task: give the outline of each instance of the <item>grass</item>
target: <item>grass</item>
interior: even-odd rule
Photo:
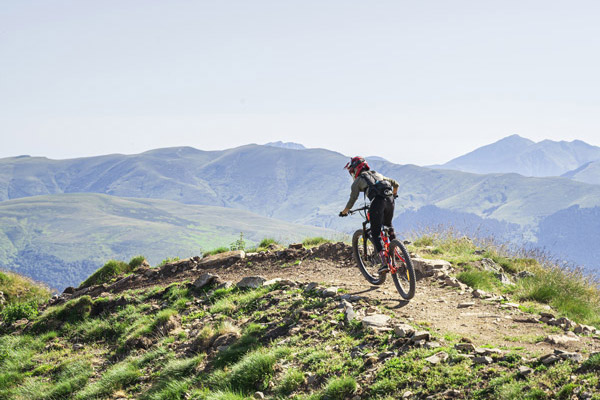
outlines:
[[[350,397],[356,390],[357,386],[355,379],[351,377],[346,376],[344,377],[335,377],[330,379],[327,383],[323,391],[322,400],[343,400]]]
[[[90,383],[81,391],[77,393],[76,399],[84,400],[92,398],[106,397],[116,391],[127,387],[135,383],[140,378],[141,373],[137,367],[130,361],[125,361],[113,365],[106,370],[97,381]]]
[[[0,305],[0,310],[5,306],[21,303],[33,303],[40,304],[45,302],[51,297],[52,293],[49,288],[43,284],[33,281],[33,280],[18,274],[6,271],[0,271],[0,292],[2,292],[6,301],[5,305]]]
[[[312,238],[305,238],[302,243],[306,248],[318,246],[325,243],[331,243],[332,241],[323,237],[310,237]]]
[[[282,355],[283,349],[275,349],[268,351],[264,349],[257,349],[247,354],[238,362],[232,367],[228,377],[228,383],[232,389],[246,393],[267,389],[270,381],[274,374],[274,365],[276,361]]]
[[[359,394],[363,398],[386,400],[401,398],[406,391],[413,391],[415,399],[438,395],[449,389],[460,389],[462,398],[485,399],[492,398],[507,399],[569,398],[584,391],[596,392],[599,384],[600,356],[595,354],[582,364],[563,362],[550,366],[540,366],[531,360],[531,354],[523,348],[513,348],[504,361],[496,360],[491,366],[476,366],[452,347],[462,336],[441,332],[438,338],[443,347],[435,349],[415,348],[390,333],[377,333],[363,328],[360,322],[345,325],[336,301],[297,289],[274,286],[252,290],[241,290],[235,287],[198,293],[181,284],[166,287],[138,289],[122,295],[125,302],[114,302],[114,297],[93,299],[86,296],[47,309],[42,315],[32,316],[35,336],[9,331],[0,337],[0,399],[105,399],[109,398],[235,400],[252,398],[255,391],[262,391],[266,398],[307,400],[346,399]],[[375,357],[390,349],[399,355],[369,366],[364,355],[372,352]],[[175,317],[187,334],[166,334],[162,328]],[[439,351],[445,351],[451,356],[446,363],[432,365],[424,359]],[[228,333],[234,334],[228,346],[216,348],[213,344],[215,338]],[[535,343],[542,336],[505,336],[503,340]],[[527,377],[518,377],[516,371],[521,364],[534,367],[537,371]],[[506,257],[517,269],[527,265],[536,274],[534,263]],[[377,307],[377,303],[366,301],[354,305],[358,308]],[[496,282],[492,282],[492,290],[503,290]],[[470,254],[476,259],[490,254]],[[450,250],[433,242],[434,248]],[[470,283],[475,286],[482,283],[475,279]],[[455,254],[466,254],[465,250],[458,249]]]
[[[224,247],[219,247],[202,253],[203,257],[222,253],[230,251],[230,247],[226,247],[222,246]]]
[[[415,240],[409,248],[426,257],[441,258],[449,261],[460,270],[456,278],[473,288],[503,294],[510,293],[519,301],[531,301],[549,305],[560,314],[581,323],[600,327],[600,292],[597,281],[577,269],[569,269],[559,266],[541,254],[534,254],[521,251],[509,251],[508,246],[498,245],[489,240],[474,240],[456,235],[453,231],[424,235]],[[492,272],[476,269],[475,263],[487,257],[500,265],[505,272],[514,274],[524,270],[530,272],[534,276],[521,279],[513,278],[515,286],[503,286]]]
[[[109,282],[114,278],[122,274],[130,273],[137,268],[143,263],[144,259],[142,256],[138,256],[131,259],[129,263],[126,263],[122,261],[114,260],[110,260],[81,283],[80,288],[83,288]]]

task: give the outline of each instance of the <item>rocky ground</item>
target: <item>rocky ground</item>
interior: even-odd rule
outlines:
[[[245,277],[258,277],[265,281],[281,279],[300,285],[312,283],[320,292],[330,287],[345,293],[334,295],[340,300],[343,295],[369,299],[378,303],[380,312],[390,317],[383,326],[388,328],[404,323],[421,326],[444,337],[458,339],[473,344],[474,348],[496,348],[505,353],[515,348],[532,358],[558,353],[577,353],[576,359],[583,359],[600,350],[600,332],[593,327],[578,324],[565,318],[558,318],[549,306],[544,313],[529,313],[505,296],[494,295],[478,290],[472,290],[452,277],[452,266],[444,260],[432,260],[414,257],[414,262],[418,277],[416,295],[410,302],[402,300],[390,279],[381,286],[370,285],[359,272],[352,257],[351,247],[343,243],[328,243],[315,248],[307,249],[300,245],[285,249],[279,248],[264,252],[246,254],[242,251],[224,253],[204,258],[197,257],[167,264],[157,269],[147,266],[130,275],[112,283],[81,289],[68,288],[61,296],[52,300],[57,303],[71,298],[87,294],[94,296],[184,281],[195,282],[206,274],[217,276],[220,281],[238,282]]]

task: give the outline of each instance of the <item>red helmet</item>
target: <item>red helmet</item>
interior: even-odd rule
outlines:
[[[359,156],[358,156],[351,158],[350,162],[346,164],[345,169],[348,169],[349,173],[355,178],[360,174],[362,170],[368,171],[370,168],[367,163],[365,159]]]

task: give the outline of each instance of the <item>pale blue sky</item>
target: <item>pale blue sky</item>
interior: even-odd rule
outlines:
[[[581,140],[600,146],[600,3],[596,1],[314,1],[126,1],[50,1],[0,0],[0,157],[27,154],[63,158],[110,153],[135,153],[158,147],[187,145],[203,149],[222,149],[253,142],[260,143],[278,140],[299,142],[309,147],[323,147],[349,154],[379,155],[399,163],[431,164],[443,162],[513,133],[535,140]]]

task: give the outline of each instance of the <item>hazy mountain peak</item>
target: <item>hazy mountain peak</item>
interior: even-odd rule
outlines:
[[[547,176],[560,176],[579,167],[588,162],[600,159],[600,148],[588,144],[580,140],[569,141],[555,141],[547,139],[536,143],[528,139],[515,134],[456,158],[441,166],[442,168],[482,174],[493,173],[516,173],[526,176],[542,177]]]
[[[265,144],[265,146],[277,147],[282,148],[298,150],[304,150],[307,148],[301,144],[292,142],[287,142],[277,141],[275,142],[270,142]]]

